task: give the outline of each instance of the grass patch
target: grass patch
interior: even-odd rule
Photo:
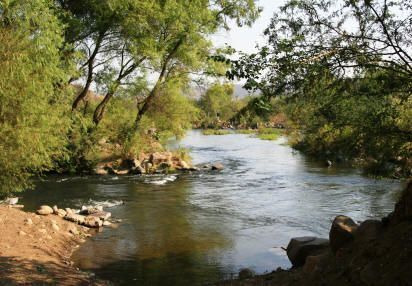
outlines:
[[[281,133],[278,129],[272,128],[262,128],[258,130],[258,133],[257,137],[263,140],[274,140],[278,139],[281,134]]]
[[[275,140],[279,138],[279,134],[258,134],[258,138],[264,140]]]
[[[205,135],[225,135],[230,134],[232,133],[228,130],[214,129],[204,129],[206,130],[202,130],[202,134]]]
[[[257,130],[249,129],[237,129],[235,132],[238,134],[253,134],[257,133]]]

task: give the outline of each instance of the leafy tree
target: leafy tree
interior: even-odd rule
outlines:
[[[204,114],[203,124],[208,126],[212,126],[218,120],[222,121],[226,121],[230,119],[236,111],[235,101],[233,97],[234,89],[232,84],[224,83],[226,84],[220,84],[216,83],[209,88],[201,97],[199,101],[199,105],[202,110]]]
[[[54,159],[63,155],[65,138],[67,127],[63,114],[67,103],[66,91],[57,84],[67,79],[69,72],[62,64],[60,50],[63,42],[62,33],[62,27],[52,9],[50,2],[42,0],[0,1],[0,139],[0,193],[4,194],[22,190],[29,186],[28,179],[33,173],[39,173],[52,167]]]
[[[408,1],[336,1],[295,0],[287,1],[273,17],[270,26],[266,29],[267,45],[263,46],[258,53],[242,56],[239,60],[233,61],[233,70],[228,73],[229,78],[242,77],[247,79],[246,88],[259,89],[262,93],[262,98],[281,96],[287,103],[288,115],[294,120],[299,132],[299,142],[309,152],[330,157],[346,157],[357,161],[379,172],[387,169],[388,164],[396,166],[397,174],[410,175],[410,143],[412,139],[412,130],[399,122],[409,122],[409,113],[404,111],[409,107],[412,90],[411,79],[412,56],[411,51],[411,35],[412,7]]]

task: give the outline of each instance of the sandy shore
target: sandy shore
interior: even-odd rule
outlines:
[[[96,280],[92,274],[85,273],[75,268],[70,260],[72,254],[86,238],[90,236],[89,229],[64,220],[56,215],[41,216],[6,206],[0,206],[0,285],[109,285],[107,282]]]

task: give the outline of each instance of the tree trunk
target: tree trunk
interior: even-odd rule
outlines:
[[[157,94],[161,84],[166,76],[167,67],[169,63],[179,48],[183,43],[185,37],[181,37],[176,43],[175,45],[169,54],[166,58],[162,66],[162,69],[155,85],[148,96],[144,102],[143,106],[140,108],[137,114],[134,125],[134,130],[138,132],[140,121],[145,113],[146,113],[150,106],[151,102]]]
[[[93,77],[94,61],[98,53],[102,43],[104,36],[105,32],[101,32],[103,33],[100,33],[96,41],[95,49],[94,50],[89,59],[87,63],[88,67],[88,73],[86,83],[83,89],[80,93],[75,99],[72,105],[72,111],[74,111],[78,106],[81,101],[86,97],[93,79]]]
[[[117,87],[107,93],[106,94],[104,98],[96,108],[94,112],[93,119],[94,122],[97,126],[102,119],[105,111],[105,109],[107,104],[116,91]]]

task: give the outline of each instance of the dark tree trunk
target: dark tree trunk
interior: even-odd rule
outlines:
[[[93,79],[94,62],[97,55],[101,46],[104,36],[105,32],[103,32],[99,34],[99,35],[96,42],[95,48],[89,59],[87,63],[88,68],[88,72],[87,76],[86,83],[83,89],[80,93],[75,99],[72,105],[72,111],[74,111],[78,106],[82,100],[86,97]]]

